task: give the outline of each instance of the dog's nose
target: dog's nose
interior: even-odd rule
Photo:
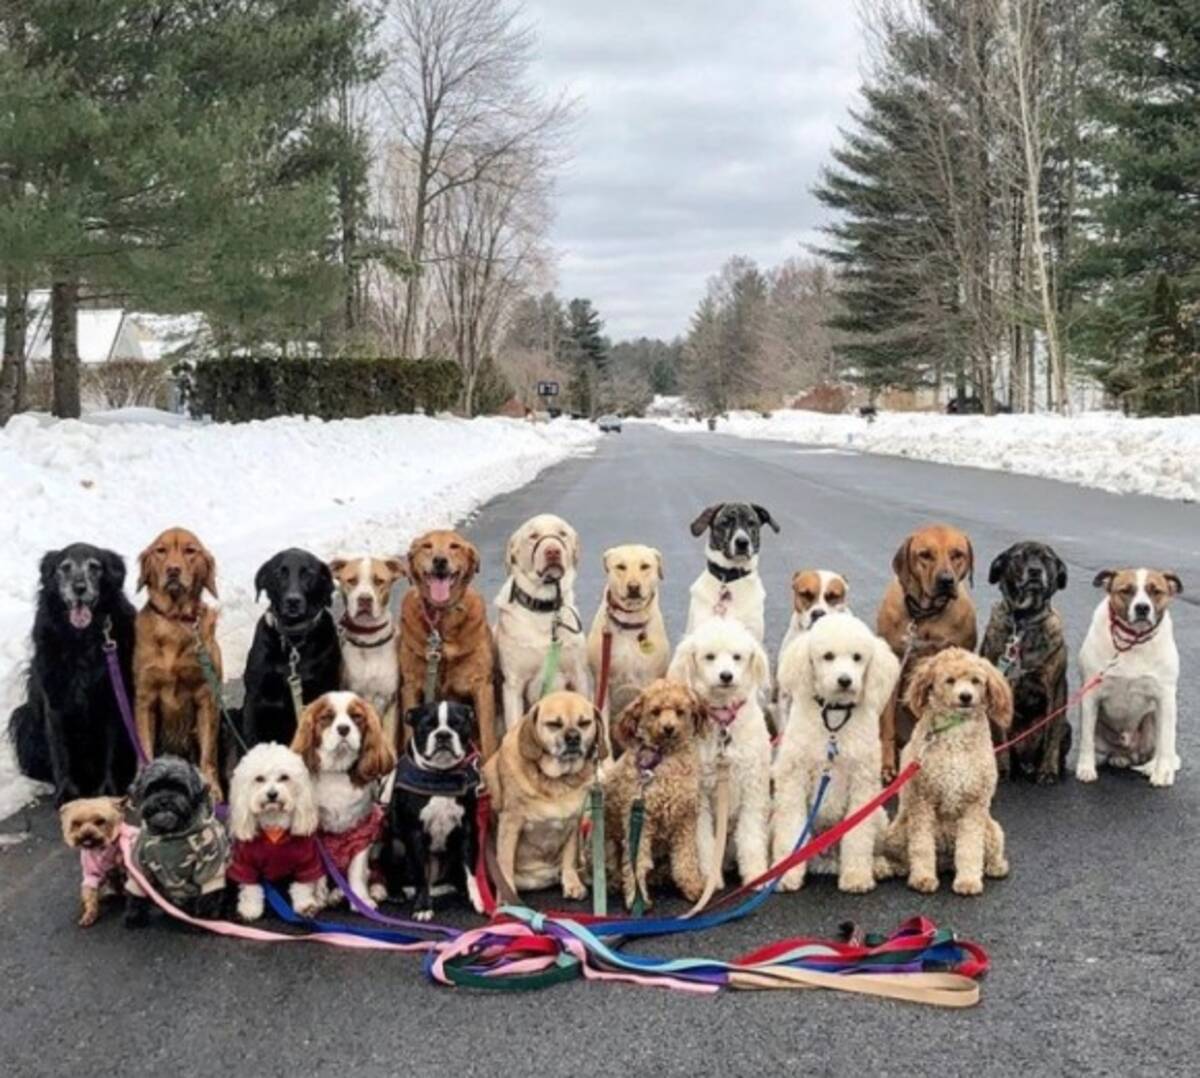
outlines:
[[[357,601],[357,607],[360,612],[369,612],[372,607],[372,598],[369,596],[360,596]]]
[[[344,738],[349,736],[350,732],[350,725],[347,723],[338,723],[335,729],[338,735]]]
[[[438,574],[443,574],[448,571],[449,565],[448,559],[444,556],[439,555],[432,558],[432,564],[434,572]]]
[[[939,591],[948,592],[952,592],[955,588],[956,584],[956,580],[953,574],[947,571],[942,571],[937,574],[935,578],[935,584]]]
[[[452,740],[450,731],[446,730],[438,730],[435,734],[435,742],[438,744],[449,744]]]
[[[267,801],[272,803],[278,801],[278,792],[276,788],[272,787],[267,790],[265,797]]]
[[[627,585],[627,594],[629,598],[641,598],[641,586],[637,583],[632,582]]]
[[[574,729],[566,731],[564,735],[564,740],[567,745],[572,746],[576,746],[580,744],[581,740],[581,735],[579,731]]]
[[[172,565],[167,567],[166,572],[167,577],[173,579],[178,578],[181,574],[182,570],[181,567]]]
[[[283,603],[285,612],[293,614],[299,613],[302,608],[302,598],[298,596],[286,596]]]
[[[734,547],[737,552],[742,553],[747,552],[750,548],[750,540],[744,536],[740,536],[734,540]]]
[[[678,732],[678,726],[674,721],[669,722],[665,721],[660,724],[660,731],[662,736],[667,739],[671,739],[675,737]]]
[[[824,609],[816,608],[809,611],[809,620],[810,626],[817,621],[827,613]]]
[[[719,677],[721,682],[727,685],[733,682],[734,674],[730,671],[721,671]]]
[[[1027,577],[1032,581],[1038,581],[1042,579],[1044,575],[1042,567],[1038,566],[1032,566],[1027,569]]]
[[[1146,602],[1138,602],[1133,606],[1135,616],[1139,618],[1147,618],[1151,612],[1151,605]]]
[[[838,677],[838,685],[843,689],[849,689],[852,684],[852,679],[849,675],[843,674]]]
[[[974,701],[974,693],[969,690],[963,690],[958,693],[958,698],[961,704],[966,705],[971,705]]]
[[[86,594],[88,590],[88,585],[86,581],[79,580],[72,585],[74,593],[78,596],[82,596]]]
[[[545,548],[544,556],[548,562],[559,562],[562,558],[562,552],[560,548],[556,546],[550,545]]]

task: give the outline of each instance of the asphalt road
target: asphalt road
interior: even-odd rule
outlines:
[[[589,621],[601,591],[600,554],[608,544],[637,540],[660,546],[666,560],[665,609],[673,640],[685,621],[687,587],[703,563],[702,544],[686,528],[700,508],[714,501],[744,499],[767,504],[784,530],[766,537],[761,566],[768,590],[768,634],[773,645],[786,627],[790,571],[801,566],[835,567],[849,576],[855,610],[872,620],[894,549],[914,525],[938,517],[968,528],[980,560],[979,603],[987,605],[986,567],[992,555],[1020,537],[1050,540],[1070,566],[1071,584],[1060,600],[1074,652],[1097,596],[1090,579],[1104,565],[1149,564],[1178,570],[1188,590],[1176,606],[1176,633],[1183,659],[1180,747],[1185,766],[1171,790],[1153,790],[1140,778],[1104,773],[1096,786],[1004,788],[995,810],[1008,832],[1012,875],[976,899],[917,895],[895,880],[864,897],[842,896],[828,878],[811,881],[799,894],[776,897],[751,919],[704,935],[642,944],[648,953],[732,956],[783,935],[830,934],[847,918],[881,931],[920,911],[987,946],[994,962],[978,1009],[948,1013],[821,993],[730,993],[702,999],[660,990],[577,983],[527,996],[444,990],[425,982],[415,957],[226,942],[160,922],[139,934],[125,931],[115,910],[87,933],[75,928],[77,870],[45,808],[29,814],[32,840],[0,853],[0,1069],[8,1076],[81,1074],[387,1075],[778,1074],[786,1068],[826,1074],[1180,1074],[1197,1072],[1199,964],[1184,952],[1194,940],[1200,883],[1200,747],[1195,720],[1200,662],[1200,508],[1147,498],[1122,497],[1033,478],[709,435],[676,435],[637,425],[605,440],[594,457],[573,460],[485,507],[465,528],[484,553],[483,589],[490,600],[499,584],[504,540],[532,513],[551,509],[572,521],[583,535],[585,563],[577,591]]]

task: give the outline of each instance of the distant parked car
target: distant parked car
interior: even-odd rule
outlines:
[[[622,421],[620,417],[614,414],[606,414],[597,418],[596,422],[599,428],[603,432],[610,432],[621,433],[622,429]]]
[[[975,415],[984,414],[985,408],[982,400],[977,395],[970,395],[960,400],[956,397],[950,399],[946,406],[946,413],[951,415],[962,414],[970,414]],[[994,406],[995,414],[1012,414],[1011,406],[1002,402],[996,402]]]

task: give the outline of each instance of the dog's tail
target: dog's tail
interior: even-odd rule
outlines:
[[[47,737],[44,724],[38,711],[33,704],[27,702],[16,708],[10,718],[8,732],[16,754],[19,770],[29,778],[45,782],[54,782]]]

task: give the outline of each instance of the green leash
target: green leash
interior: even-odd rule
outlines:
[[[645,897],[642,893],[638,880],[638,857],[645,818],[645,808],[643,799],[639,796],[634,801],[631,807],[629,826],[629,842],[631,863],[633,867],[634,887],[634,900],[631,912],[634,917],[642,918],[645,908]]]
[[[303,690],[302,680],[298,672],[300,657],[298,650],[293,646],[289,645],[290,649],[288,661],[289,665],[289,673],[287,677],[287,682],[291,697],[295,715],[298,721],[304,709]]]
[[[221,685],[211,656],[203,643],[199,630],[198,622],[194,634],[194,645],[197,661],[221,717],[226,724],[242,753],[246,753],[248,748],[232,718],[226,710]]]
[[[960,712],[953,712],[940,717],[945,720],[941,725],[932,724],[927,735],[927,740],[931,740],[935,737],[959,726],[967,721],[967,715]]]
[[[544,663],[542,677],[540,697],[546,696],[550,691],[558,672],[562,645],[556,634],[552,641]]]
[[[441,661],[443,656],[443,643],[441,635],[436,628],[430,627],[427,637],[426,650],[426,663],[424,687],[424,700],[427,705],[436,701]]]
[[[607,888],[603,790],[598,780],[592,786],[589,793],[589,811],[591,820],[592,864],[592,888],[593,914],[604,917],[607,913]]]

